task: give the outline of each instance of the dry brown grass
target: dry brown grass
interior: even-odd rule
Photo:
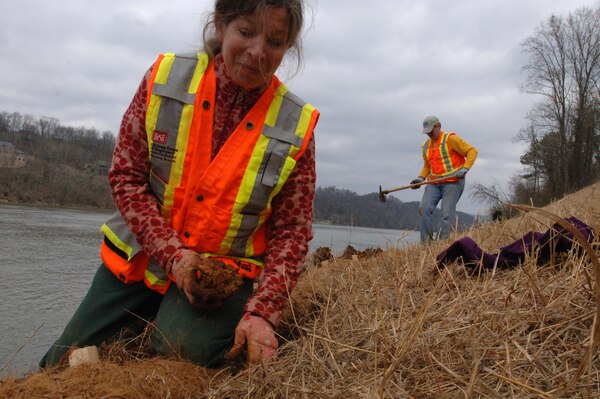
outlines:
[[[402,250],[389,250],[370,259],[355,261],[344,259],[330,260],[326,266],[310,266],[292,295],[292,303],[279,330],[281,346],[277,359],[269,364],[246,368],[233,364],[219,370],[207,370],[179,360],[146,359],[126,345],[102,350],[101,365],[53,369],[21,379],[5,378],[0,385],[0,397],[26,398],[403,398],[597,398],[600,394],[600,361],[596,349],[598,336],[595,322],[599,298],[596,279],[598,242],[597,238],[592,251],[572,251],[540,266],[532,253],[518,269],[471,274],[459,264],[442,277],[435,270],[435,256],[451,242],[438,242],[428,246],[415,245]],[[551,218],[575,216],[598,231],[600,224],[600,183],[545,207],[550,214],[534,211],[507,221],[487,224],[467,233],[486,251],[494,252],[531,230],[545,231],[556,221]]]

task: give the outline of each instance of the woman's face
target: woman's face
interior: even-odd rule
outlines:
[[[279,66],[288,47],[286,41],[288,33],[288,23],[289,19],[287,8],[279,7],[257,11],[252,14],[236,18],[226,26],[222,26],[217,18],[216,23],[217,38],[221,44],[221,51],[228,73],[235,83],[247,89],[251,89],[261,86],[270,81],[273,75]]]

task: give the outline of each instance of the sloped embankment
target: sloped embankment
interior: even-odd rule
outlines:
[[[37,397],[190,398],[206,397],[223,398],[341,398],[466,398],[598,397],[600,388],[600,364],[592,334],[599,299],[596,290],[595,266],[589,256],[597,257],[599,241],[596,237],[593,254],[578,249],[557,256],[545,264],[538,264],[534,251],[518,269],[472,273],[460,265],[440,275],[435,269],[435,256],[451,242],[441,242],[428,246],[417,245],[401,250],[389,250],[367,259],[335,259],[324,265],[310,265],[292,296],[292,304],[278,330],[281,345],[277,359],[269,364],[246,368],[236,363],[219,370],[208,370],[177,360],[146,359],[142,352],[144,339],[101,350],[101,365],[53,369],[21,379],[5,378],[0,385],[0,397],[25,398]],[[555,222],[546,215],[533,211],[507,221],[491,223],[466,232],[486,251],[493,252],[531,230],[544,232]],[[563,218],[574,216],[599,231],[600,223],[600,183],[551,204],[545,210]]]

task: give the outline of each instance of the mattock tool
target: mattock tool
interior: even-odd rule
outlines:
[[[425,180],[422,182],[394,188],[387,190],[382,190],[382,186],[379,186],[379,198],[381,202],[385,202],[385,195],[389,194],[389,193],[406,189],[419,187],[419,186],[443,181],[453,177],[451,174],[450,176],[446,176],[430,180]]]

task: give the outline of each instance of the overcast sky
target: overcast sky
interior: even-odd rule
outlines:
[[[467,187],[457,209],[471,213],[482,212],[484,208],[472,199],[470,187],[475,183],[496,184],[507,191],[509,178],[522,170],[518,159],[525,149],[511,140],[526,124],[525,116],[537,99],[518,90],[524,78],[521,68],[528,60],[519,45],[553,14],[565,16],[579,7],[599,7],[598,0],[460,0],[451,2],[438,0],[379,0],[366,2],[353,0],[308,0],[308,27],[304,36],[304,61],[302,69],[293,77],[285,67],[278,74],[295,93],[319,109],[322,114],[316,132],[318,186],[334,186],[364,194],[406,185],[417,176],[422,166],[420,145],[425,136],[420,133],[423,118],[432,113],[440,118],[443,130],[454,131],[478,149],[479,157],[467,177]],[[0,111],[55,117],[64,125],[92,127],[117,133],[121,117],[144,73],[159,53],[197,50],[200,46],[202,25],[213,2],[208,0],[60,0],[4,0],[0,17],[0,77]],[[390,194],[403,201],[419,201],[423,190],[405,190]]]

